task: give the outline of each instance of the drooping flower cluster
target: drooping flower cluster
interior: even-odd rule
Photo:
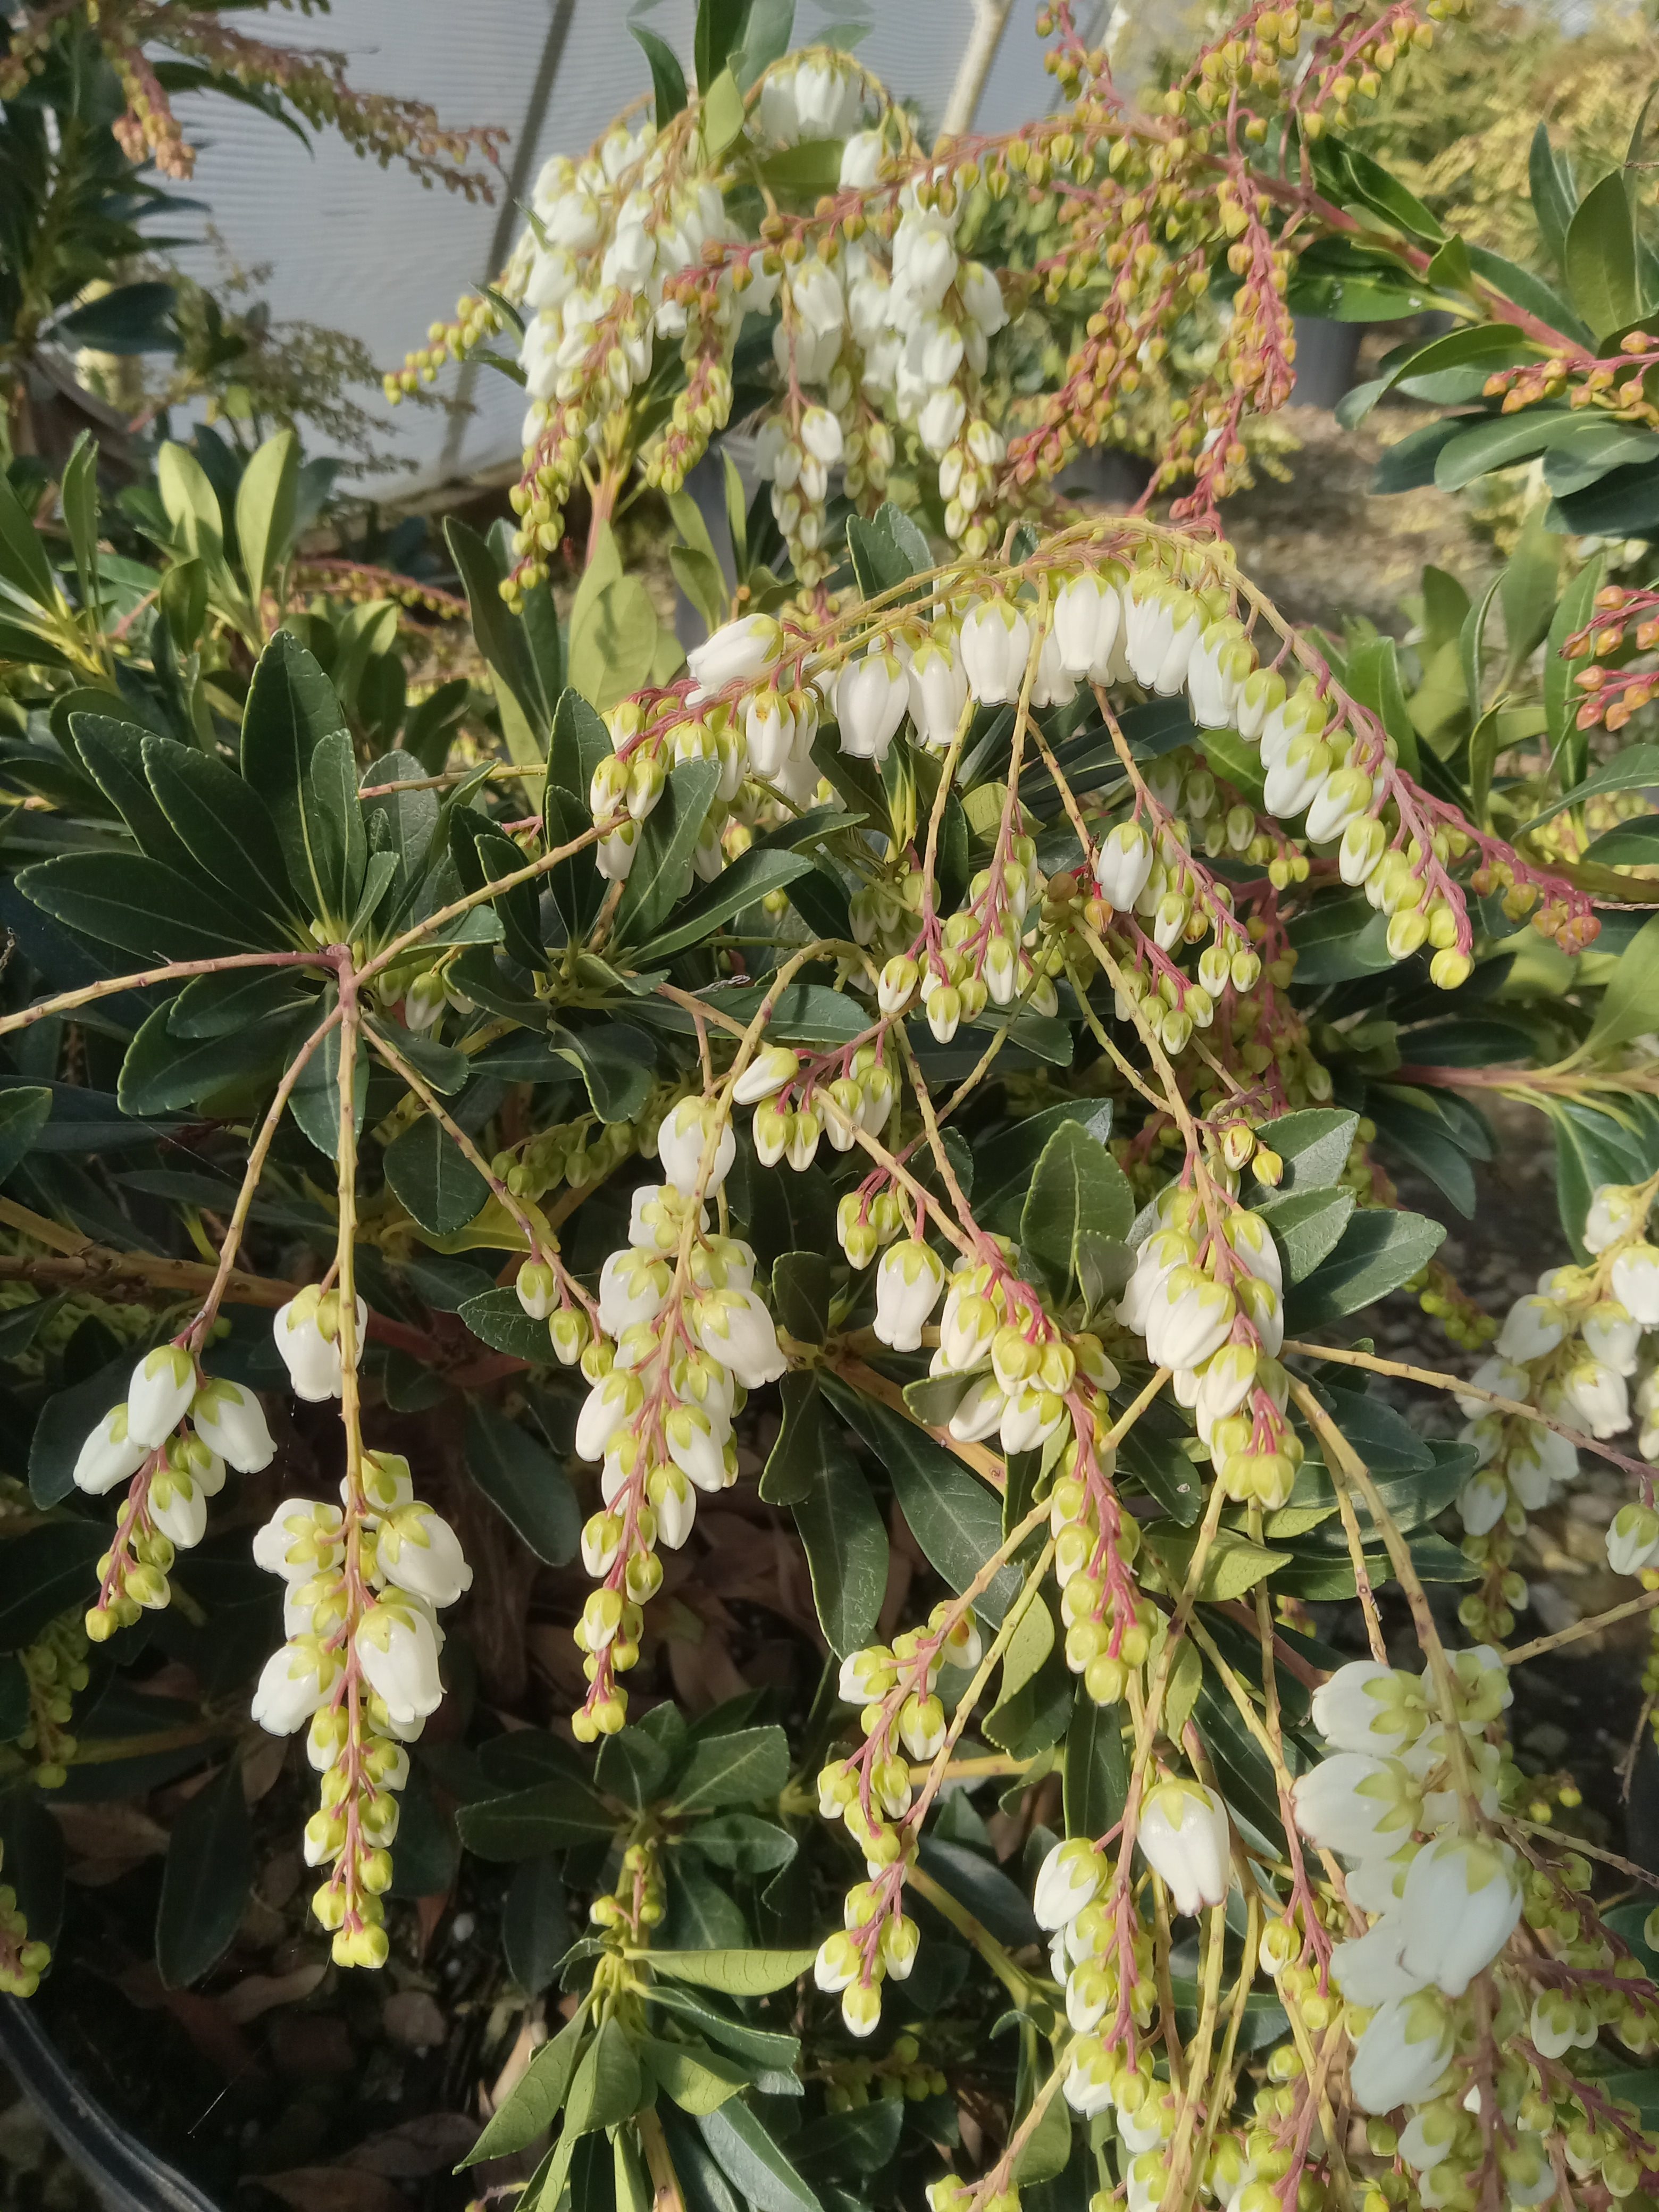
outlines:
[[[916,1852],[920,1821],[934,1792],[930,1785],[918,1800],[908,1762],[933,1762],[948,1741],[947,1716],[937,1686],[944,1666],[970,1671],[979,1665],[983,1645],[970,1607],[960,1601],[935,1607],[925,1629],[902,1632],[890,1647],[873,1645],[852,1653],[842,1662],[838,1689],[844,1703],[860,1705],[860,1744],[850,1756],[830,1761],[818,1775],[819,1810],[826,1820],[840,1820],[866,1861],[868,1879],[847,1892],[843,1927],[821,1945],[813,1972],[819,1990],[840,1996],[843,2021],[855,2036],[869,2036],[880,2021],[882,1981],[908,1978],[915,1960],[920,1931],[901,1908],[907,1869]]]
[[[572,1723],[580,1741],[619,1730],[626,1720],[627,1694],[616,1678],[638,1662],[642,1607],[662,1583],[659,1545],[678,1550],[693,1528],[697,1492],[717,1492],[736,1480],[732,1423],[749,1390],[780,1376],[785,1367],[772,1317],[753,1286],[756,1255],[743,1241],[710,1233],[706,1199],[719,1192],[735,1156],[735,1138],[720,1103],[689,1097],[670,1114],[659,1133],[659,1154],[669,1180],[634,1190],[628,1244],[608,1258],[600,1274],[598,1310],[602,1332],[580,1356],[591,1389],[577,1420],[574,1446],[580,1457],[602,1464],[603,1510],[586,1522],[580,1542],[584,1564],[597,1581],[575,1632],[590,1691]]]
[[[136,1622],[143,1609],[160,1609],[169,1601],[168,1572],[178,1550],[195,1547],[206,1531],[207,1499],[222,1489],[227,1467],[247,1474],[268,1466],[276,1449],[257,1396],[240,1383],[204,1376],[194,1352],[179,1340],[153,1348],[134,1368],[126,1398],[111,1408],[88,1434],[77,1454],[73,1479],[80,1490],[97,1497],[125,1484],[130,1488],[112,1549],[100,1562],[100,1599],[86,1615],[86,1633],[95,1642],[106,1642],[117,1628]]]
[[[1145,1239],[1118,1310],[1120,1321],[1145,1337],[1149,1358],[1171,1370],[1176,1401],[1192,1408],[1199,1437],[1208,1445],[1218,1479],[1230,1498],[1272,1510],[1285,1504],[1294,1484],[1303,1448],[1285,1413],[1290,1381],[1277,1356],[1283,1344],[1282,1262],[1272,1231],[1261,1216],[1236,1206],[1207,1176],[1203,1188],[1172,1185],[1159,1197],[1157,1225]]]
[[[1359,2109],[1379,2117],[1406,2111],[1397,2149],[1433,2203],[1485,2156],[1480,2121],[1488,2097],[1494,2099],[1508,2147],[1503,2163],[1511,2203],[1536,2203],[1556,2191],[1546,2137],[1580,2088],[1558,2064],[1574,2046],[1593,2045],[1604,2024],[1638,2052],[1654,2042],[1656,1994],[1571,1908],[1571,1874],[1526,1861],[1494,1828],[1506,1790],[1503,1750],[1487,1737],[1511,1697],[1501,1656],[1487,1646],[1451,1655],[1452,1717],[1442,1717],[1431,1680],[1367,1661],[1345,1665],[1314,1694],[1313,1717],[1331,1753],[1294,1784],[1295,1818],[1304,1836],[1347,1860],[1346,1897],[1370,1924],[1331,1951],[1330,1973],[1349,2006],[1352,2094]],[[1586,2137],[1587,2164],[1570,2152],[1580,2175],[1627,2153],[1617,2128],[1605,2142]],[[1509,1948],[1523,1917],[1529,1930],[1524,1949]]]
[[[1583,1231],[1589,1263],[1552,1269],[1511,1306],[1491,1356],[1470,1377],[1473,1386],[1536,1408],[1554,1421],[1603,1440],[1626,1433],[1636,1419],[1643,1457],[1659,1460],[1659,1374],[1649,1341],[1659,1326],[1659,1250],[1646,1237],[1656,1183],[1633,1187],[1603,1185],[1594,1194]],[[1462,1617],[1478,1632],[1506,1635],[1526,1598],[1526,1583],[1511,1565],[1528,1515],[1547,1506],[1577,1472],[1578,1451],[1568,1437],[1536,1421],[1491,1407],[1472,1389],[1459,1401],[1469,1420],[1460,1434],[1480,1455],[1480,1465],[1459,1498],[1467,1553],[1483,1567],[1483,1586],[1463,1601]],[[1607,1534],[1607,1559],[1615,1573],[1638,1574],[1659,1561],[1659,1524],[1650,1480],[1615,1516]]]
[[[252,1717],[274,1735],[287,1735],[306,1728],[307,1758],[321,1776],[321,1806],[306,1825],[307,1863],[331,1869],[313,1904],[340,1964],[377,1966],[387,1955],[382,1897],[392,1877],[390,1849],[398,1825],[398,1796],[410,1773],[407,1749],[444,1697],[439,1662],[444,1638],[436,1614],[463,1595],[473,1579],[452,1528],[416,1497],[407,1461],[394,1453],[370,1450],[341,1483],[341,1505],[303,1498],[285,1500],[253,1540],[253,1559],[284,1583],[284,1644],[267,1661],[253,1697]]]

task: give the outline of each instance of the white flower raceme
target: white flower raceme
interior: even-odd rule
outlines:
[[[1136,1838],[1145,1856],[1169,1888],[1176,1913],[1191,1914],[1224,1902],[1231,1877],[1231,1832],[1224,1804],[1213,1790],[1195,1783],[1170,1779],[1146,1792]]]
[[[924,1242],[912,1237],[890,1245],[881,1259],[877,1273],[877,1310],[873,1327],[878,1336],[895,1350],[913,1351],[921,1344],[921,1329],[930,1317],[945,1283],[943,1263]]]
[[[276,1448],[259,1399],[242,1384],[222,1378],[210,1378],[198,1389],[190,1408],[191,1423],[199,1438],[238,1473],[249,1474],[263,1470],[275,1456]]]
[[[137,1364],[130,1380],[127,1401],[127,1433],[138,1443],[153,1449],[164,1443],[189,1409],[198,1385],[195,1361],[180,1345],[173,1344],[155,1347]]]

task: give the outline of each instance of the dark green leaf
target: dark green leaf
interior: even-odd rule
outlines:
[[[1127,1179],[1104,1145],[1074,1121],[1062,1123],[1049,1139],[1039,1159],[1022,1212],[1021,1241],[1057,1294],[1063,1294],[1068,1279],[1079,1278],[1079,1239],[1086,1231],[1122,1242],[1134,1218],[1135,1203]]]
[[[162,1113],[207,1101],[222,1091],[245,1091],[254,1080],[279,1071],[295,1033],[294,1018],[192,1042],[182,1041],[171,1032],[168,1007],[163,1006],[148,1018],[127,1048],[118,1079],[118,1095],[123,1112],[137,1116]]]
[[[1299,1331],[1363,1310],[1416,1276],[1427,1264],[1446,1234],[1442,1224],[1413,1212],[1378,1209],[1356,1212],[1332,1255],[1290,1295],[1286,1304],[1286,1327]]]
[[[547,1321],[536,1321],[525,1312],[514,1287],[505,1286],[487,1290],[465,1300],[456,1310],[463,1323],[483,1343],[536,1365],[550,1365],[553,1358]]]
[[[24,870],[16,881],[30,901],[70,927],[157,963],[270,950],[281,937],[220,904],[203,881],[189,879],[156,861],[132,853],[69,854]]]
[[[574,1556],[580,1538],[580,1515],[568,1481],[558,1463],[524,1428],[482,1400],[469,1411],[465,1431],[465,1458],[472,1478],[537,1556],[552,1565],[562,1565]]]
[[[795,1518],[806,1553],[817,1613],[832,1651],[842,1657],[872,1642],[886,1589],[889,1562],[888,1534],[863,1473],[838,1437],[826,1437],[822,1459],[805,1496],[794,1503]]]
[[[556,1975],[558,1965],[572,1938],[559,1857],[550,1855],[523,1861],[513,1876],[502,1908],[500,1934],[507,1966],[518,1987],[529,1997],[537,1996],[551,1985]]]
[[[735,2098],[712,2112],[696,2117],[696,2125],[714,2159],[756,2212],[822,2212],[819,2200],[749,2106]]]
[[[617,1820],[592,1790],[572,1777],[561,1778],[461,1807],[456,1819],[463,1844],[480,1857],[497,1861],[518,1861],[610,1836]]]
[[[33,1148],[34,1142],[51,1116],[53,1092],[46,1085],[17,1085],[0,1091],[0,1185],[4,1183]]]
[[[659,133],[687,105],[688,94],[684,74],[677,56],[663,39],[640,23],[630,22],[628,28],[644,52],[650,66],[655,98],[655,125]]]
[[[1283,1164],[1283,1176],[1275,1189],[1281,1194],[1328,1188],[1335,1183],[1346,1167],[1358,1122],[1358,1114],[1333,1107],[1304,1109],[1263,1125],[1257,1133],[1261,1144],[1279,1155]]]
[[[699,1742],[675,1784],[673,1802],[681,1813],[769,1802],[778,1796],[787,1780],[790,1763],[788,1740],[782,1729],[767,1725]]]
[[[1095,1838],[1103,1834],[1119,1820],[1128,1796],[1129,1767],[1121,1713],[1115,1706],[1097,1706],[1080,1683],[1077,1686],[1075,1711],[1066,1740],[1064,1784],[1064,1814],[1066,1835]]]
[[[1562,264],[1573,307],[1598,337],[1622,328],[1641,313],[1641,301],[1637,274],[1636,237],[1624,174],[1613,170],[1590,190],[1573,213],[1566,234]]]
[[[344,742],[349,763],[349,740],[337,697],[319,665],[288,630],[277,630],[256,666],[243,720],[241,744],[241,775],[264,804],[276,826],[290,883],[319,920],[329,911],[326,863],[315,845],[317,799],[313,794],[311,774],[314,753],[324,738],[337,734]],[[355,771],[351,776],[353,812],[356,809]]]
[[[1283,1259],[1285,1280],[1291,1285],[1303,1280],[1334,1249],[1357,1202],[1352,1189],[1310,1189],[1290,1192],[1262,1202],[1258,1209],[1272,1229]]]
[[[390,1188],[413,1218],[434,1236],[450,1236],[475,1218],[490,1196],[488,1182],[435,1118],[425,1113],[389,1146],[383,1161]]]
[[[814,871],[811,859],[796,852],[747,851],[675,910],[672,926],[633,950],[629,957],[633,964],[644,968],[706,938],[721,924],[773,891]]]
[[[200,1978],[216,1964],[233,1939],[247,1904],[253,1873],[253,1837],[239,1762],[232,1759],[216,1779],[190,1801],[173,1826],[165,1862],[156,1925],[156,1960],[161,1979],[167,1988],[180,1989]]]

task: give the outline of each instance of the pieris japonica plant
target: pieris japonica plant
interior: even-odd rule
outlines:
[[[1635,1866],[1588,1827],[1578,1781],[1523,1768],[1507,1732],[1534,1663],[1658,1599],[1659,946],[1640,850],[1585,863],[1601,805],[1653,779],[1581,706],[1584,591],[1507,623],[1504,699],[1540,692],[1498,774],[1497,708],[1413,720],[1392,647],[1303,632],[1241,572],[1213,508],[1289,362],[1282,261],[1335,213],[1289,158],[1418,34],[1408,7],[1340,19],[1253,9],[1152,117],[1129,108],[1056,11],[1061,110],[1015,138],[934,146],[839,47],[793,53],[763,7],[701,12],[696,97],[649,38],[659,105],[541,180],[527,236],[469,331],[523,309],[529,462],[514,532],[450,533],[480,658],[441,710],[408,703],[409,602],[339,613],[297,550],[292,441],[256,453],[232,501],[175,446],[144,510],[158,565],[105,569],[87,447],[51,502],[0,494],[18,869],[6,895],[0,1343],[27,1419],[0,1615],[22,1688],[5,1778],[14,1808],[123,1747],[75,1734],[87,1688],[167,1664],[201,1691],[157,1923],[166,1982],[222,1975],[246,1893],[246,1796],[288,1740],[318,1972],[410,1965],[459,1889],[497,1934],[490,2034],[519,2050],[473,2154],[524,2207],[683,2208],[1503,2207],[1658,2198],[1659,1945]],[[1437,1258],[1442,1224],[1400,1203],[1396,1170],[1476,1211],[1487,1090],[1550,1119],[1566,1257],[1504,1314],[1486,1314]],[[1155,481],[1194,480],[1169,514],[1080,511],[1052,488],[1068,452],[1101,435],[1213,258],[1241,276],[1218,377]],[[757,380],[763,489],[731,498],[736,582],[688,535],[679,566],[710,619],[689,656],[662,635],[611,522],[640,487],[672,491],[737,407],[738,361]],[[1556,1503],[1589,1478],[1618,1485],[1606,1562],[1635,1586],[1603,1616],[1532,1635],[1521,1623]],[[994,348],[1043,291],[1081,305],[1073,364],[1034,400]],[[1408,1290],[1447,1330],[1449,1369],[1380,1356],[1372,1309]],[[7,1985],[30,1989],[48,1962],[26,1897],[0,1896]],[[592,554],[562,622],[547,581],[580,495]],[[1485,686],[1484,609],[1459,665]]]

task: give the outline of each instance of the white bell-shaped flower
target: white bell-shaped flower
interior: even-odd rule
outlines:
[[[1102,896],[1113,908],[1123,913],[1133,909],[1145,888],[1153,866],[1154,851],[1152,839],[1139,821],[1116,824],[1103,842],[1096,864],[1095,874]]]
[[[473,1577],[453,1528],[428,1506],[412,1503],[383,1522],[377,1537],[376,1557],[386,1580],[441,1608],[453,1603],[471,1587]]]
[[[781,1377],[787,1364],[778,1346],[775,1322],[753,1289],[723,1289],[696,1302],[693,1316],[696,1338],[709,1358],[727,1367],[744,1389],[754,1389]]]
[[[945,1274],[941,1261],[925,1243],[913,1237],[893,1243],[883,1255],[877,1273],[877,1311],[873,1326],[879,1339],[896,1351],[915,1351],[921,1342],[921,1330],[930,1317],[944,1285]]]
[[[1559,1304],[1534,1293],[1518,1299],[1509,1311],[1497,1341],[1496,1352],[1500,1358],[1520,1365],[1539,1358],[1559,1346],[1566,1332],[1566,1317]]]
[[[1098,684],[1110,681],[1113,654],[1121,620],[1122,603],[1116,587],[1090,571],[1066,581],[1056,593],[1054,606],[1054,633],[1061,663],[1070,674]]]
[[[1413,1829],[1420,1811],[1420,1794],[1408,1770],[1397,1760],[1357,1753],[1337,1753],[1297,1778],[1291,1788],[1296,1821],[1299,1832],[1318,1846],[1354,1856],[1375,1848],[1380,1838],[1390,1838],[1389,1849]]]
[[[1603,1362],[1592,1358],[1575,1363],[1563,1380],[1561,1388],[1565,1407],[1600,1440],[1622,1432],[1630,1424],[1628,1393],[1625,1377]]]
[[[356,1631],[352,1646],[363,1674],[393,1721],[405,1725],[425,1719],[442,1701],[443,1691],[439,1668],[439,1639],[435,1622],[428,1607],[416,1595],[401,1591],[387,1596],[368,1608]]]
[[[1659,1328],[1659,1248],[1644,1242],[1632,1246],[1614,1258],[1610,1274],[1613,1293],[1643,1329]]]
[[[909,688],[903,665],[897,657],[877,642],[860,659],[848,662],[836,681],[835,702],[842,752],[853,757],[884,762],[909,702]]]
[[[590,1462],[601,1460],[615,1437],[630,1421],[644,1402],[643,1385],[633,1372],[615,1367],[592,1387],[577,1417],[573,1447],[580,1457]]]
[[[1512,1852],[1506,1844],[1484,1838],[1449,1835],[1437,1838],[1416,1855],[1407,1875],[1401,1911],[1407,1931],[1401,1958],[1407,1970],[1435,1982],[1446,1996],[1462,1996],[1470,1981],[1499,1954],[1519,1920],[1523,1899]]]
[[[909,655],[907,672],[909,712],[921,742],[932,750],[946,750],[956,737],[969,696],[967,675],[949,632],[940,626]]]
[[[1335,1749],[1379,1754],[1398,1751],[1415,1741],[1425,1724],[1426,1716],[1420,1679],[1371,1661],[1353,1661],[1340,1668],[1312,1694],[1311,1716],[1314,1725]]]
[[[179,1345],[171,1344],[153,1348],[135,1367],[130,1382],[127,1401],[128,1434],[138,1443],[154,1449],[167,1439],[188,1410],[198,1383],[193,1358]]]
[[[1025,615],[1010,601],[999,599],[975,603],[963,617],[959,631],[959,650],[972,696],[981,704],[1009,703],[1018,700],[1030,656],[1030,629]]]
[[[659,1156],[667,1179],[688,1199],[695,1192],[710,1132],[719,1121],[719,1109],[714,1102],[690,1097],[678,1101],[667,1115],[659,1132]],[[722,1123],[704,1195],[711,1196],[720,1188],[735,1158],[736,1138],[728,1118]]]
[[[706,691],[718,690],[731,684],[757,679],[768,672],[776,660],[781,641],[781,629],[774,617],[755,613],[724,625],[687,654],[687,665],[694,682]]]
[[[1370,2008],[1409,1996],[1431,1984],[1433,1975],[1406,1966],[1403,1954],[1408,1932],[1402,1909],[1395,1903],[1379,1917],[1364,1936],[1337,1943],[1331,1953],[1331,1971],[1338,1988],[1350,2002]]]
[[[137,1475],[152,1448],[130,1433],[127,1403],[124,1401],[112,1407],[89,1432],[80,1449],[72,1474],[76,1486],[88,1495],[102,1495]]]
[[[286,1644],[270,1656],[262,1671],[252,1700],[252,1718],[270,1734],[289,1735],[306,1724],[331,1694],[341,1669],[337,1656],[325,1650],[317,1638],[300,1637]]]
[[[1104,1862],[1091,1840],[1075,1837],[1053,1845],[1038,1871],[1034,1891],[1033,1911],[1040,1927],[1048,1930],[1060,1929],[1074,1920],[1097,1893],[1105,1870]]]
[[[1368,2025],[1354,2052],[1349,2075],[1353,2099],[1362,2111],[1377,2116],[1425,2101],[1451,2060],[1455,2029],[1443,1999],[1434,1991],[1426,1990],[1383,2003]]]
[[[1194,1915],[1204,1907],[1218,1905],[1224,1900],[1231,1877],[1231,1831],[1224,1806],[1215,1791],[1192,1781],[1171,1780],[1158,1784],[1146,1793],[1136,1838],[1146,1858],[1170,1889],[1176,1912]]]
[[[1583,1242],[1590,1254],[1597,1255],[1638,1226],[1640,1206],[1637,1192],[1631,1187],[1609,1184],[1599,1187],[1593,1195],[1583,1231]]]
[[[1659,1560],[1659,1513],[1643,1503],[1630,1502],[1620,1509],[1607,1532],[1606,1544],[1608,1564],[1613,1572],[1625,1575],[1638,1575]]]
[[[190,1418],[197,1434],[207,1446],[238,1473],[249,1474],[263,1470],[275,1456],[276,1447],[260,1401],[254,1393],[240,1383],[223,1378],[210,1378],[198,1389],[191,1405]]]

